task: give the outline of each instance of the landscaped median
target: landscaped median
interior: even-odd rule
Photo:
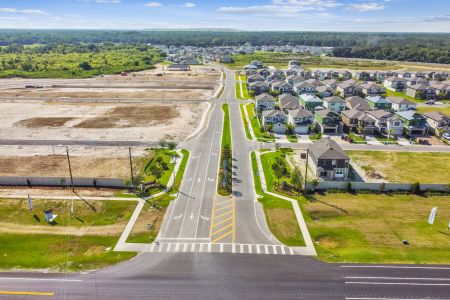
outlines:
[[[240,104],[240,109],[242,120],[243,120],[244,128],[247,139],[252,140],[251,134],[250,133],[249,126],[245,113],[246,107],[244,107],[248,104]]]
[[[252,103],[250,104],[245,106],[244,108],[246,109],[248,116],[249,117],[252,130],[257,140],[263,142],[271,142],[275,141],[275,137],[262,130],[262,127],[256,115],[254,109],[255,105],[256,104]]]
[[[224,113],[224,117],[222,137],[221,146],[221,152],[219,174],[218,188],[217,190],[220,195],[230,195],[232,192],[232,142],[230,121],[229,112],[229,108],[228,104],[223,104],[222,109]]]

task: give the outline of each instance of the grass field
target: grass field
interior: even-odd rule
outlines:
[[[247,139],[252,140],[252,138],[249,131],[249,125],[247,121],[247,119],[245,115],[244,109],[246,109],[245,106],[247,104],[240,104],[240,108],[241,116],[244,126],[244,128]]]
[[[421,107],[417,107],[417,112],[421,113],[430,112],[436,111],[441,112],[447,115],[448,116],[450,116],[450,106],[445,106],[441,107],[437,106],[419,106]]]
[[[352,132],[353,133],[349,133],[349,137],[352,138],[352,139],[354,143],[363,144],[367,144],[367,141],[362,137],[358,134],[356,134]]]
[[[425,183],[450,183],[450,153],[434,153],[412,152],[405,152],[359,151],[349,151],[350,159],[359,165],[367,172],[376,172],[383,176],[387,181],[394,182],[399,182],[412,183],[416,182]]]
[[[262,205],[265,213],[266,218],[269,228],[278,240],[284,244],[290,246],[304,246],[305,243],[295,216],[291,203],[287,201],[263,193],[259,177],[255,153],[253,151],[251,155],[254,181],[256,193],[261,196],[258,200]]]
[[[275,141],[275,137],[269,136],[266,132],[262,132],[261,129],[259,121],[256,115],[254,110],[255,104],[253,103],[247,106],[246,105],[247,113],[248,113],[252,129],[258,141],[265,142],[271,142]]]
[[[298,138],[296,134],[292,134],[294,135],[287,135],[287,140],[288,138],[289,142],[294,143],[298,142]]]
[[[135,253],[117,253],[112,250],[136,206],[136,201],[74,201],[73,214],[71,214],[71,201],[63,200],[33,200],[33,210],[29,211],[27,200],[7,199],[1,199],[0,204],[0,252],[2,259],[0,259],[0,269],[49,269],[53,271],[75,271],[97,269],[134,257]],[[55,223],[49,224],[44,220],[43,209],[52,209],[57,216]]]
[[[319,259],[330,262],[390,263],[407,263],[420,264],[425,263],[450,264],[450,241],[447,227],[450,216],[450,197],[431,197],[427,198],[413,195],[362,195],[340,194],[315,195],[314,198],[322,202],[309,202],[301,203],[306,214],[306,220],[311,234],[316,244]],[[434,225],[429,225],[427,222],[430,211],[434,207],[438,207],[438,213]],[[331,204],[347,211],[348,214],[331,206]],[[402,240],[408,240],[409,246],[403,245]]]
[[[423,103],[426,101],[418,99],[409,96],[402,92],[394,92],[387,89],[386,90],[386,96],[388,97],[393,96],[397,97],[401,97],[405,99],[409,100],[413,102],[419,103]]]
[[[278,151],[276,152],[271,152],[265,153],[261,155],[261,160],[263,165],[264,173],[266,181],[267,189],[272,192],[276,192],[274,189],[274,185],[277,181],[277,179],[272,168],[272,165],[275,164],[277,158],[281,159],[284,161],[286,161],[284,152]],[[279,179],[279,180],[280,185],[283,180],[284,180],[288,182],[291,180],[287,177],[283,177]],[[289,169],[289,165],[285,162],[287,170],[287,171],[289,175],[290,170]]]

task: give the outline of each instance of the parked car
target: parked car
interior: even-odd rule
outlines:
[[[450,134],[449,133],[445,133],[442,135],[442,139],[444,139],[450,141]]]
[[[427,105],[434,105],[435,104],[435,100],[429,100],[425,102]]]

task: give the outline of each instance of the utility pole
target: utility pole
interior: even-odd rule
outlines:
[[[304,185],[304,196],[308,195],[307,194],[307,177],[308,167],[309,153],[309,149],[307,149],[306,158],[306,166],[305,170]]]
[[[70,176],[71,180],[72,191],[74,191],[74,187],[73,178],[71,166],[70,160],[68,147],[66,147],[66,151],[68,163]]]
[[[129,160],[130,166],[131,182],[131,186],[133,190],[134,188],[134,179],[133,166],[132,162],[131,147],[129,147]]]

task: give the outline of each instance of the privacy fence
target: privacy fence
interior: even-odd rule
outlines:
[[[403,191],[411,191],[414,184],[406,183],[378,183],[356,182],[350,182],[350,187],[348,182],[334,181],[325,181],[321,182],[318,182],[315,187],[311,181],[307,183],[307,191],[320,190],[348,190],[349,186],[353,191],[360,191],[364,190],[369,191],[392,192]],[[450,184],[419,184],[420,190],[426,192],[426,191],[449,192]]]
[[[57,187],[71,187],[72,185],[70,177],[36,177],[14,176],[0,176],[0,186],[27,186],[32,187],[36,186]],[[73,185],[76,187],[93,187],[116,188],[128,188],[124,179],[114,178],[87,178],[73,177]]]

